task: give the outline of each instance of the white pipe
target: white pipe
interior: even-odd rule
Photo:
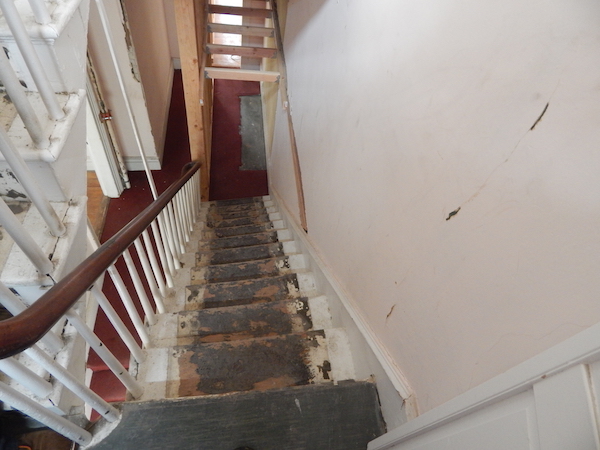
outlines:
[[[37,396],[43,398],[49,396],[52,391],[52,385],[47,381],[33,372],[28,368],[12,358],[8,358],[0,360],[0,371],[16,381],[21,385]]]
[[[77,314],[71,310],[65,315],[69,321],[90,346],[104,362],[113,373],[136,399],[141,396],[143,392],[143,388],[122,365],[118,360],[107,348],[101,341]]]
[[[42,423],[60,434],[81,445],[85,445],[90,443],[92,439],[92,435],[87,431],[79,427],[68,420],[48,410],[36,402],[30,399],[4,383],[0,382],[0,400],[14,408],[20,410],[30,417]]]
[[[135,247],[147,282],[153,297],[158,313],[165,313],[165,308],[162,297],[160,293],[158,288],[157,283],[152,270],[150,264],[147,254],[139,238],[137,238],[134,242]]]
[[[143,344],[147,347],[150,343],[150,339],[146,329],[139,315],[132,299],[120,275],[114,265],[112,265],[107,270],[115,286],[131,320]]]
[[[26,29],[17,10],[13,0],[0,0],[0,6],[9,27],[13,35],[42,99],[51,118],[55,120],[60,120],[66,117],[62,109],[46,75],[46,72],[37,54]]]
[[[176,232],[176,227],[174,226],[174,222],[172,210],[172,204],[169,202],[163,210],[163,216],[165,219],[167,233],[174,266],[176,270],[181,268],[180,261],[180,253],[178,247]]]
[[[147,320],[150,325],[156,324],[157,320],[147,295],[145,289],[128,248],[122,254],[135,289],[141,304]]]
[[[154,276],[157,283],[160,294],[163,299],[167,294],[166,289],[165,282],[163,278],[162,273],[155,254],[149,234],[146,229],[142,234],[143,241],[147,251]],[[160,245],[161,244],[157,243],[157,249],[160,249]],[[163,258],[161,258],[161,263],[163,263]]]
[[[12,102],[15,106],[19,115],[23,121],[25,127],[33,142],[37,148],[45,148],[49,146],[49,139],[44,133],[39,120],[31,104],[27,98],[24,87],[20,83],[12,67],[4,50],[0,49],[0,77]]]
[[[41,274],[45,275],[52,274],[54,270],[53,264],[44,253],[39,246],[27,232],[23,226],[10,209],[2,198],[0,201],[0,223]]]
[[[111,323],[114,327],[122,340],[131,352],[137,362],[143,362],[145,359],[145,354],[139,345],[138,345],[133,336],[99,287],[95,284],[91,290],[91,291],[99,305],[103,310]]]
[[[26,306],[23,301],[1,282],[0,283],[0,303],[14,316],[18,315],[26,309]],[[58,353],[63,347],[63,341],[51,331],[42,337],[40,341],[46,345],[51,352]]]
[[[178,216],[180,223],[180,227],[184,241],[184,244],[189,242],[190,238],[189,231],[189,227],[187,222],[185,206],[184,207],[185,195],[185,184],[176,197],[176,201]]]
[[[80,382],[77,378],[56,362],[38,347],[36,344],[23,352],[32,359],[44,369],[52,375],[68,389],[89,405],[110,422],[116,421],[119,417],[119,412],[89,388]]]
[[[29,0],[29,3],[32,10],[36,19],[36,22],[43,25],[47,24],[51,22],[51,17],[47,8],[43,0]]]
[[[26,193],[38,210],[40,214],[49,228],[50,232],[53,236],[61,236],[65,233],[66,229],[64,225],[61,221],[41,188],[14,144],[10,139],[3,127],[0,127],[0,150],[9,166],[16,176]]]

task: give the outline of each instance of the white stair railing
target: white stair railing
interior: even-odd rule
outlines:
[[[48,403],[42,396],[48,392],[48,382],[41,375],[25,370],[19,363],[9,359],[0,360],[0,369],[7,377],[26,382],[31,397],[18,392],[11,386],[0,382],[0,401],[20,410],[44,424],[80,444],[88,444],[92,438],[89,432],[69,422],[44,406]],[[121,301],[125,306],[135,327],[135,332],[145,347],[150,344],[146,324],[150,327],[156,312],[165,311],[157,281],[165,276],[163,272],[156,273],[148,266],[140,275],[131,255],[126,258],[129,263],[127,270],[133,278],[138,278],[139,283],[135,301],[114,264],[117,255],[103,267],[115,284]],[[173,185],[166,194],[170,200],[165,203],[162,196],[146,210],[151,210],[156,203],[163,204],[162,212],[170,208],[172,212],[172,245],[178,248],[184,248],[200,207],[198,163],[186,173],[187,180],[176,192]],[[40,346],[35,345],[23,351],[32,360],[85,403],[111,422],[118,419],[119,413],[61,366]],[[37,308],[46,301],[45,296],[52,296],[54,290],[58,289],[57,297],[61,295],[62,284],[68,285],[71,279],[89,278],[89,286],[80,289],[82,293],[88,289],[138,363],[144,360],[145,354],[99,287],[100,273],[88,274],[85,269],[75,269],[72,275],[68,275],[52,289],[33,304],[24,314]],[[74,310],[70,308],[64,316],[77,332],[94,349],[135,399],[144,393],[142,386],[120,363]],[[154,219],[128,241],[128,245],[118,249],[120,255],[128,254],[130,247],[135,249],[139,258],[149,261],[169,245],[158,239],[152,239],[147,230],[159,222],[163,216],[157,211]],[[0,283],[0,302],[10,311],[17,314],[26,308],[22,301],[12,292]],[[139,292],[154,283],[159,300],[152,305],[146,297],[143,317],[138,314],[135,303],[143,301]],[[128,225],[82,264],[98,259],[99,255],[118,247],[122,237],[128,233]],[[0,323],[0,342],[9,340],[2,330],[3,325],[20,318],[16,317]],[[149,241],[145,247],[140,243],[139,236],[146,234]],[[13,354],[14,350],[9,350],[5,347],[0,354]],[[53,334],[45,334],[41,341],[45,343]],[[93,247],[97,246],[95,239],[90,239]]]

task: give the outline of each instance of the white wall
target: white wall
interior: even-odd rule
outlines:
[[[153,135],[155,139],[157,151],[162,158],[172,87],[173,71],[165,11],[163,7],[163,0],[125,0],[128,22],[134,46]]]
[[[114,65],[109,50],[109,44],[102,27],[96,2],[91,2],[89,29],[89,52],[97,74],[105,103],[112,113],[114,127],[119,140],[119,145],[129,170],[142,170],[140,149],[135,138],[134,125],[131,121],[126,108],[125,97],[119,86],[117,75],[117,70]],[[119,67],[132,109],[135,122],[140,135],[141,146],[152,169],[159,169],[159,156],[157,152],[157,141],[154,136],[142,84],[139,75],[138,66],[129,31],[124,23],[123,9],[119,0],[103,0],[108,17],[112,41]]]
[[[304,184],[310,238],[414,388],[421,411],[429,410],[599,321],[600,259],[600,128],[597,121],[600,111],[600,4],[591,0],[522,1],[514,0],[425,0],[418,2],[382,0],[375,4],[357,0],[290,0],[285,40],[290,100]],[[271,174],[272,187],[286,203],[294,204],[293,178]],[[289,146],[278,145],[275,137],[271,168],[288,158]],[[276,134],[281,136],[283,121],[278,120]],[[542,120],[530,129],[549,103]]]

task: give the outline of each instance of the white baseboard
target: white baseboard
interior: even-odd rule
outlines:
[[[333,320],[333,326],[337,328],[344,328],[348,335],[358,379],[367,379],[373,377],[378,389],[383,415],[389,429],[397,427],[416,417],[418,413],[413,391],[400,370],[394,362],[350,298],[323,262],[314,246],[306,234],[295,221],[277,194],[271,187],[271,198],[277,205],[285,224],[292,234],[298,246],[298,250],[304,254],[307,259],[307,263],[314,276],[318,292],[327,296]]]
[[[141,157],[131,157],[125,156],[124,158],[126,167],[128,171],[140,171],[145,170]],[[148,165],[151,170],[161,170],[161,163],[157,157],[148,157],[147,160]]]

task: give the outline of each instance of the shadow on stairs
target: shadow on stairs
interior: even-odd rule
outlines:
[[[315,293],[314,280],[268,196],[208,203],[202,209],[198,249],[184,289],[167,306],[171,313],[163,314],[153,338],[153,348],[147,350],[148,360],[139,367],[138,379],[146,384],[146,392],[141,399],[121,404],[122,419],[104,440],[86,447],[96,449],[185,449],[230,450],[245,446],[258,450],[342,450],[365,449],[369,441],[385,432],[375,386],[371,381],[354,381],[354,371],[344,331],[332,328],[326,298]]]

